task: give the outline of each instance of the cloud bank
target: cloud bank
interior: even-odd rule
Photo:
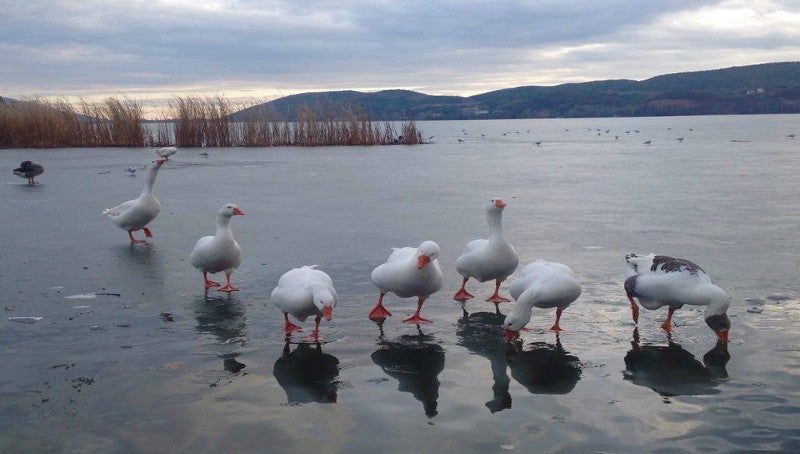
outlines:
[[[508,87],[620,78],[642,79],[665,73],[794,60],[800,55],[800,4],[795,1],[740,0],[608,1],[400,1],[184,0],[118,1],[0,0],[0,56],[0,94],[11,96],[98,96],[121,95],[154,100],[191,93],[260,98],[317,90],[407,88],[431,94],[469,95]]]

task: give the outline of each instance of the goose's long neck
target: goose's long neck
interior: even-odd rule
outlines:
[[[151,167],[148,172],[146,181],[142,192],[140,198],[146,197],[154,193],[154,186],[158,172],[158,167]]]
[[[217,237],[226,236],[232,236],[232,232],[230,226],[231,220],[231,216],[219,216],[217,223],[216,235]]]
[[[503,232],[502,229],[502,210],[489,210],[487,213],[487,219],[490,232],[490,238],[497,238],[502,237]]]
[[[537,297],[538,288],[534,287],[528,289],[517,298],[516,303],[511,310],[509,316],[525,322],[521,325],[523,326],[528,323],[532,315],[532,309]]]

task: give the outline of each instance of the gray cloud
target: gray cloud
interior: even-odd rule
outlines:
[[[43,1],[39,2],[0,0],[0,50],[4,60],[0,68],[0,94],[100,94],[173,92],[247,90],[289,94],[299,90],[402,87],[433,93],[472,93],[513,86],[611,78],[644,78],[663,73],[794,59],[800,54],[800,5],[793,1],[685,0],[650,2],[628,1],[357,1],[225,0]],[[740,23],[734,34],[727,29],[726,15]]]

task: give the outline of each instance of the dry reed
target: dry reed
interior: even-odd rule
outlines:
[[[242,121],[233,121],[233,105],[221,96],[213,97],[174,97],[169,106],[173,118],[145,123],[139,103],[125,98],[108,98],[98,104],[79,100],[77,108],[65,101],[46,101],[38,99],[8,102],[0,98],[0,148],[107,147],[134,147],[175,145],[181,147],[360,146],[403,144],[407,145],[423,143],[422,136],[413,121],[401,123],[399,135],[393,122],[373,122],[365,113],[331,106],[326,108],[303,106],[296,109],[293,122],[272,111],[264,110],[257,116],[251,116]]]

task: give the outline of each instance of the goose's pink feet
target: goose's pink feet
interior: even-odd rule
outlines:
[[[221,284],[217,282],[208,279],[207,276],[207,271],[203,273],[204,280],[204,284],[206,288],[218,287],[222,285]]]
[[[557,333],[564,331],[564,330],[560,328],[559,323],[562,312],[562,308],[557,308],[556,315],[556,320],[554,324],[550,329],[550,331],[553,331]]]
[[[141,243],[147,242],[144,240],[139,240],[133,237],[132,232],[133,231],[128,231],[130,240],[132,244]]]
[[[302,328],[290,322],[288,317],[288,313],[284,312],[285,324],[284,329],[284,333],[286,334],[290,334],[294,332],[298,332],[302,331]]]
[[[414,315],[402,321],[405,323],[423,324],[432,323],[432,321],[421,317],[420,314],[421,309],[424,303],[424,299],[420,297],[418,301],[418,306],[416,311]]]
[[[670,333],[674,331],[674,328],[671,323],[675,308],[671,307],[670,306],[668,314],[668,318],[665,321],[661,326],[664,330]]]
[[[218,289],[218,291],[223,292],[229,292],[227,293],[240,290],[236,287],[233,287],[230,282],[231,277],[231,273],[226,273],[226,284],[225,286]]]
[[[503,281],[497,280],[495,290],[492,296],[486,300],[487,302],[498,303],[506,302],[510,302],[510,299],[503,297],[499,296],[499,288],[502,282]]]
[[[373,320],[380,319],[385,319],[393,314],[387,310],[383,305],[383,298],[386,292],[381,292],[378,301],[375,306],[371,311],[367,317]]]
[[[458,301],[465,302],[469,299],[473,298],[473,295],[466,291],[465,286],[469,278],[464,276],[461,287],[456,293],[453,298]]]

